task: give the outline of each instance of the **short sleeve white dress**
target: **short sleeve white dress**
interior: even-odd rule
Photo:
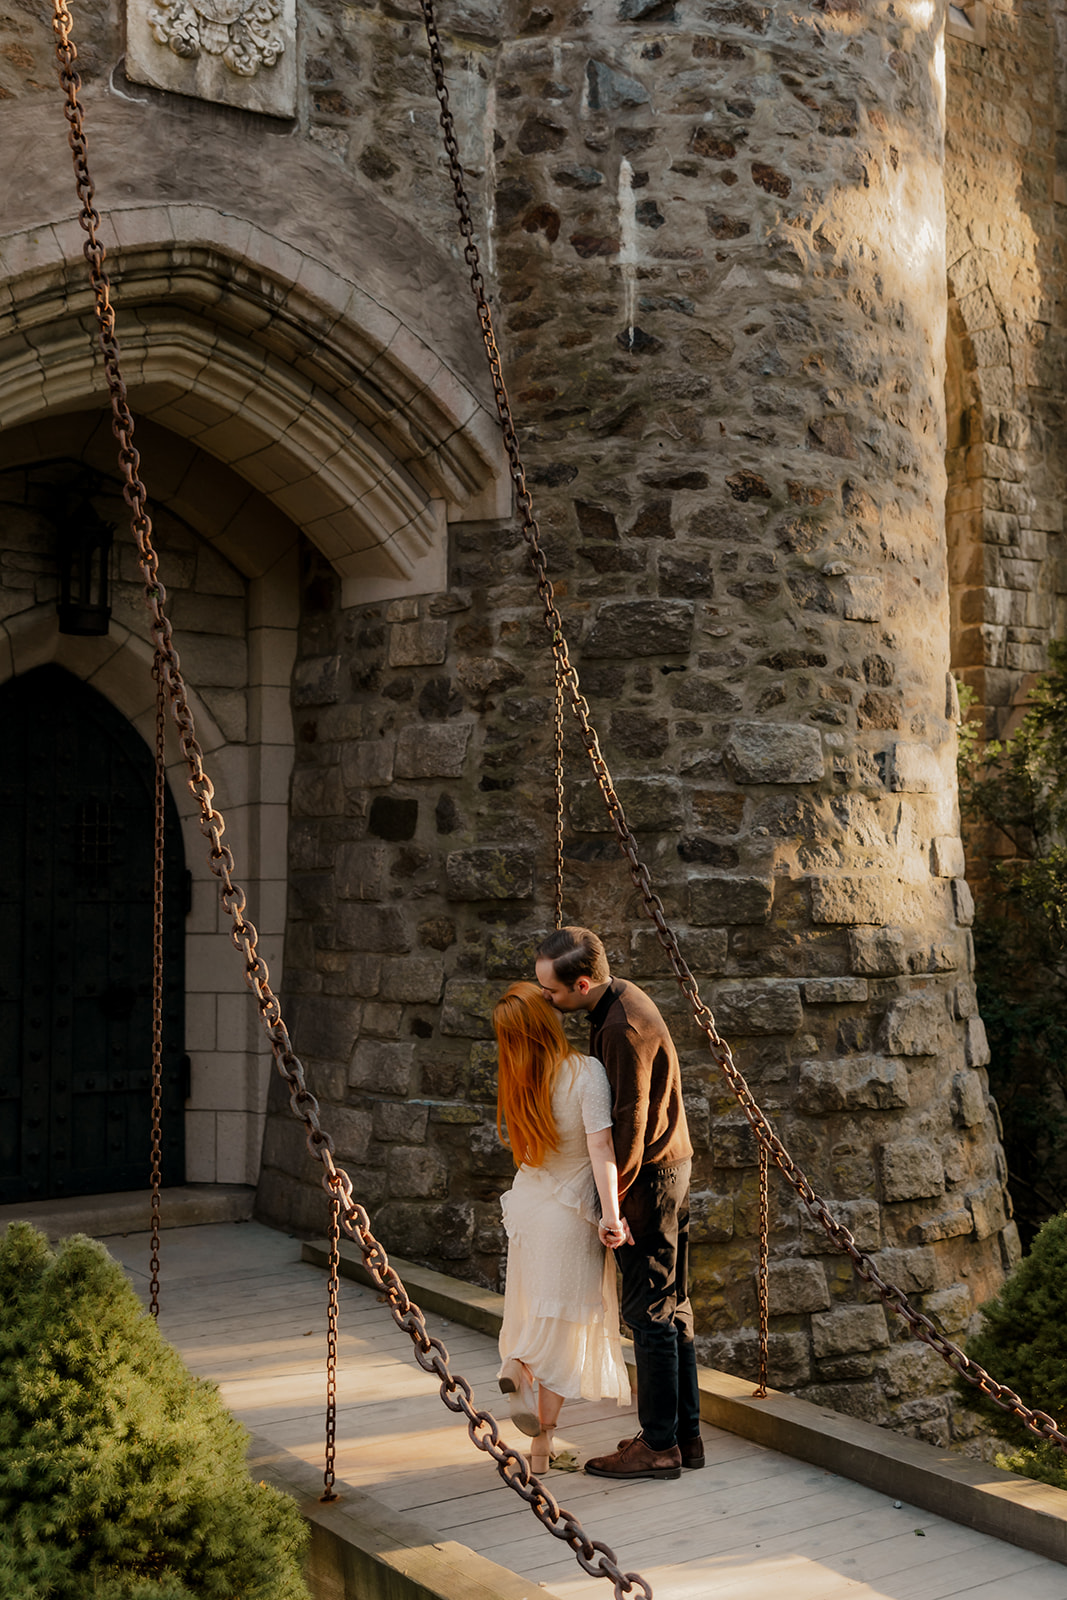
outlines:
[[[622,1358],[614,1257],[598,1240],[599,1205],[585,1135],[611,1126],[611,1092],[603,1066],[596,1058],[573,1054],[562,1064],[553,1090],[552,1105],[560,1144],[539,1167],[520,1166],[511,1189],[500,1198],[509,1242],[504,1312],[499,1343],[502,1362],[514,1356],[525,1363],[545,1386],[568,1399],[610,1399],[629,1404],[629,1382]]]

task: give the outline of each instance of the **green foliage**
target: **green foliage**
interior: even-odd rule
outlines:
[[[1031,1251],[1016,1265],[996,1296],[981,1306],[981,1329],[966,1343],[966,1353],[995,1375],[997,1381],[1011,1387],[1029,1404],[1048,1411],[1060,1424],[1067,1416],[1067,1214],[1059,1214],[1044,1225],[1036,1235]],[[972,1407],[993,1421],[997,1433],[1013,1441],[1034,1442],[1031,1433],[962,1379],[957,1385]]]
[[[94,1241],[75,1235],[53,1253],[43,1235],[25,1224],[14,1224],[0,1240],[0,1595],[14,1600],[309,1600],[299,1567],[307,1532],[295,1504],[275,1489],[250,1481],[244,1464],[247,1433],[223,1407],[212,1385],[191,1376],[143,1309],[117,1263]]]
[[[959,759],[961,803],[967,822],[991,825],[1009,840],[1013,855],[990,863],[988,885],[979,895],[974,931],[979,1002],[991,1045],[990,1083],[1001,1111],[1012,1192],[1021,1229],[1028,1239],[1042,1222],[1067,1205],[1067,903],[1067,641],[1058,641],[1050,648],[1050,670],[1032,690],[1030,708],[1013,738],[981,744],[975,724],[963,723]],[[974,695],[961,690],[961,706],[968,709]]]

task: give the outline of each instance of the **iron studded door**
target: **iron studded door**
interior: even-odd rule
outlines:
[[[138,733],[102,696],[61,668],[48,665],[11,680],[0,689],[0,725],[5,755],[0,774],[0,1202],[10,1202],[147,1187],[150,1175],[153,784],[153,757]],[[184,1177],[183,937],[185,876],[178,818],[168,792],[166,820],[163,1181],[180,1184]]]

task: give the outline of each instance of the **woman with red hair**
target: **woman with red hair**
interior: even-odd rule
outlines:
[[[498,1131],[519,1164],[514,1185],[500,1198],[509,1242],[504,1312],[500,1340],[500,1389],[508,1395],[513,1422],[531,1437],[530,1463],[535,1474],[549,1467],[553,1431],[565,1398],[610,1399],[629,1404],[629,1383],[622,1359],[613,1249],[625,1241],[626,1230],[620,1214],[611,1122],[611,1093],[602,1063],[571,1049],[557,1013],[534,983],[513,983],[494,1009],[493,1022],[498,1044]]]

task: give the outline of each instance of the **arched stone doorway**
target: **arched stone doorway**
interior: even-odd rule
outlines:
[[[63,668],[49,664],[12,679],[0,688],[0,718],[5,734],[5,759],[0,772],[0,1142],[0,1200],[11,1202],[147,1187],[151,1165],[153,761],[144,740],[104,697]],[[184,854],[177,811],[168,792],[165,825],[162,1177],[165,1184],[181,1183],[184,1175],[184,1102],[188,1092],[184,1034],[184,922],[187,905]]]

